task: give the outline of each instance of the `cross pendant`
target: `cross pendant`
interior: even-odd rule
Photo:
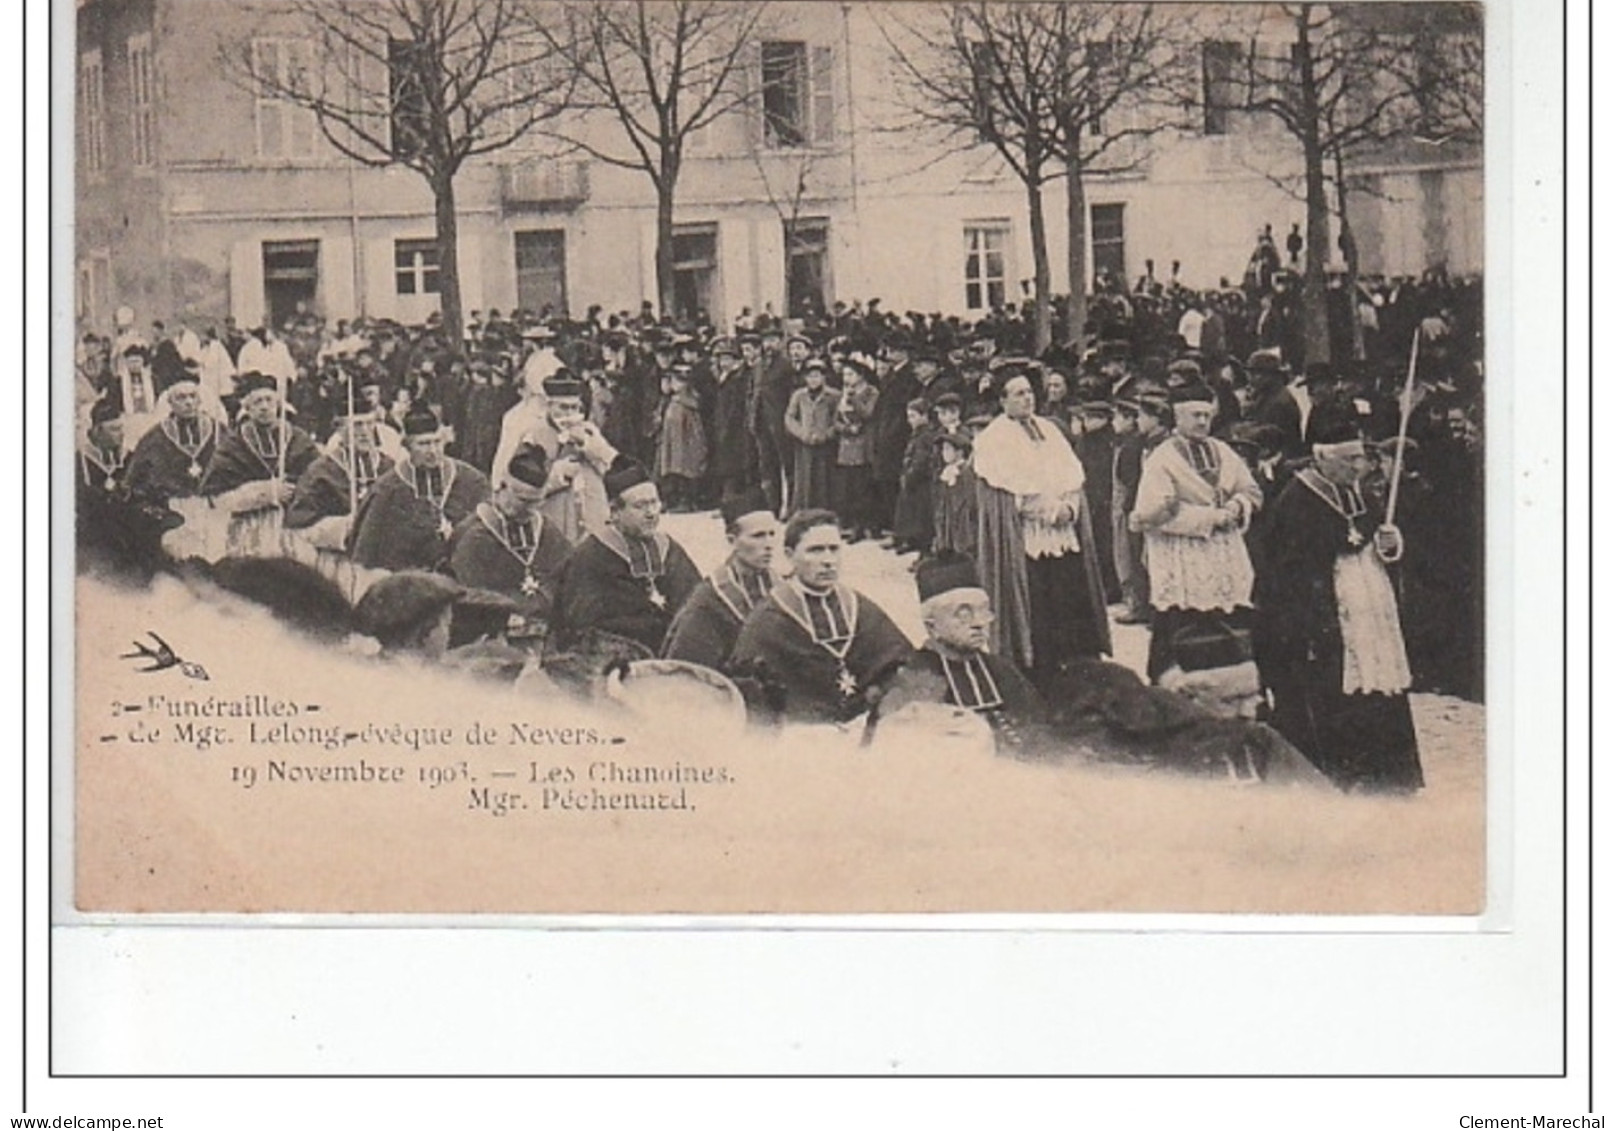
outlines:
[[[850,698],[856,695],[858,688],[856,677],[843,665],[839,670],[837,676],[837,686],[843,696]]]

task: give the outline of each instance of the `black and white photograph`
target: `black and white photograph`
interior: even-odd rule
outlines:
[[[1522,377],[1498,350],[1496,151],[1486,143],[1496,12],[1476,2],[1082,3],[1065,0],[74,0],[71,51],[70,213],[53,254],[71,260],[71,346],[55,358],[59,525],[71,533],[73,732],[56,757],[55,912],[63,922],[133,924],[214,916],[636,917],[915,916],[1281,916],[1476,923],[1499,915],[1498,784],[1512,773],[1487,705],[1498,697],[1497,421]]]

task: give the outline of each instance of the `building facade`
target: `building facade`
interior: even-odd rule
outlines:
[[[255,66],[284,71],[318,65],[310,38],[265,4],[224,0],[82,0],[78,9],[76,233],[80,325],[104,331],[121,305],[145,319],[278,324],[301,307],[334,319],[360,315],[418,322],[438,306],[432,197],[422,177],[400,164],[374,169],[344,156],[325,140],[311,112],[256,93],[227,77],[224,54],[251,50]],[[885,308],[972,316],[1029,293],[1032,257],[1024,189],[987,146],[952,151],[906,122],[892,95],[891,10],[879,4],[778,3],[747,65],[762,96],[690,138],[675,214],[676,304],[725,324],[746,310],[796,314],[842,300],[880,298]],[[472,161],[455,181],[464,310],[626,311],[655,298],[655,194],[646,175],[534,140]],[[1305,210],[1283,181],[1296,182],[1300,160],[1273,125],[1250,115],[1207,116],[1196,127],[1153,138],[1148,159],[1131,172],[1087,178],[1091,266],[1136,279],[1150,260],[1163,281],[1174,260],[1191,287],[1238,280],[1259,229],[1270,224],[1280,240]],[[1478,149],[1412,142],[1353,168],[1351,219],[1364,273],[1415,274],[1438,263],[1457,273],[1479,272],[1483,261],[1482,167]],[[1054,292],[1067,292],[1063,183],[1045,186]],[[622,145],[615,122],[599,114],[583,125],[597,146]]]

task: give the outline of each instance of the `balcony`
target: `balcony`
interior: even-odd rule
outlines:
[[[506,213],[566,210],[578,207],[588,200],[590,191],[588,165],[585,160],[546,158],[536,158],[522,162],[501,166],[501,203]]]

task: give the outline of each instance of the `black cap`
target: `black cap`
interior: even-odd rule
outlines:
[[[573,375],[570,370],[562,368],[543,380],[542,387],[545,394],[550,397],[583,397],[586,386]]]
[[[507,471],[510,478],[516,481],[535,488],[543,488],[548,480],[549,460],[544,448],[531,444],[522,444],[507,464]]]
[[[1170,398],[1172,404],[1195,403],[1201,402],[1215,404],[1217,403],[1215,394],[1209,386],[1202,381],[1192,381],[1179,386],[1171,391]]]
[[[235,380],[235,392],[238,398],[244,399],[255,392],[264,391],[278,392],[278,385],[275,379],[258,371],[254,370],[240,375]]]
[[[743,518],[751,514],[762,512],[773,514],[772,508],[760,489],[753,488],[746,491],[728,496],[721,501],[720,513],[726,527],[733,527]]]
[[[618,499],[627,491],[639,485],[653,481],[643,465],[635,461],[622,459],[603,475],[604,485],[609,499],[614,500]]]
[[[120,405],[111,398],[104,396],[94,402],[90,411],[90,424],[95,425],[120,418],[122,414]]]
[[[1353,411],[1332,406],[1321,406],[1314,410],[1313,418],[1308,422],[1313,444],[1340,444],[1363,439],[1361,426]]]
[[[954,552],[945,552],[922,560],[916,566],[915,573],[919,599],[923,603],[941,594],[964,588],[982,588],[974,563],[968,556]]]
[[[1246,369],[1252,373],[1263,372],[1282,373],[1287,370],[1279,351],[1272,349],[1260,349],[1250,355],[1246,362]]]
[[[403,433],[407,437],[437,434],[441,428],[441,423],[437,415],[429,406],[422,404],[415,404],[407,411],[403,420]]]

